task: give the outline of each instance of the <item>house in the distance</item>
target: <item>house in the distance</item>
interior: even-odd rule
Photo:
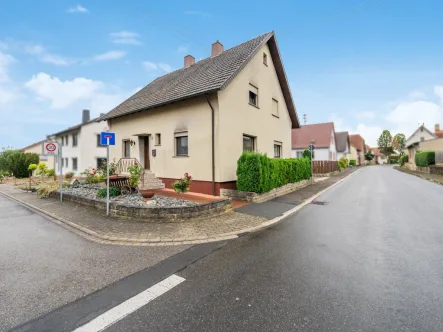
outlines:
[[[35,153],[39,155],[39,160],[40,162],[44,162],[47,166],[48,169],[53,169],[55,165],[54,156],[50,156],[46,155],[43,154],[43,145],[46,140],[42,140],[42,141],[37,142],[25,147],[21,149],[22,152],[27,153]]]
[[[339,160],[344,157],[347,158],[347,156],[350,152],[350,147],[349,134],[346,130],[345,132],[336,132],[336,140],[337,158],[335,159]]]
[[[297,129],[292,129],[292,157],[297,158],[301,157],[305,149],[309,149],[310,144],[313,142],[315,149],[313,157],[313,160],[328,160],[332,161],[337,160],[336,137],[334,127],[334,123],[330,122],[324,123],[304,125]]]
[[[387,164],[388,162],[388,160],[386,156],[382,153],[381,153],[379,148],[377,147],[370,148],[370,149],[374,155],[374,159],[370,162],[373,164]]]
[[[365,159],[364,155],[366,152],[366,147],[365,141],[361,135],[357,134],[353,134],[355,135],[349,135],[350,144],[356,149],[357,153],[357,157],[356,161],[357,165],[364,165],[365,161]]]
[[[406,140],[405,145],[408,150],[408,156],[409,154],[408,163],[408,167],[413,170],[416,170],[415,157],[416,153],[419,148],[420,143],[425,141],[437,139],[438,137],[437,135],[429,130],[423,124],[418,127],[410,137]],[[439,125],[435,125],[435,132],[439,134]]]
[[[106,148],[100,144],[100,132],[107,130],[106,122],[96,122],[97,119],[90,119],[90,110],[83,110],[82,115],[82,122],[79,124],[48,136],[48,140],[58,142],[62,150],[62,173],[74,172],[75,175],[80,175],[86,168],[95,168],[100,167],[102,162],[106,157]],[[56,172],[59,172],[58,160],[55,160],[55,166]]]
[[[258,151],[274,158],[289,158],[291,154],[291,128],[299,128],[299,123],[274,32],[270,32],[226,50],[218,40],[212,46],[210,56],[198,62],[189,54],[184,59],[184,67],[156,79],[100,119],[107,121],[111,132],[116,132],[116,145],[110,148],[111,157],[136,160],[145,170],[142,178],[150,180],[141,187],[151,190],[150,183],[154,183],[154,188],[159,188],[155,180],[161,180],[168,188],[186,172],[193,176],[190,191],[218,195],[221,188],[236,189],[236,172],[238,159],[244,151]]]

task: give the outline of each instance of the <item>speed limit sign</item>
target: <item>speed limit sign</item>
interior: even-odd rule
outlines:
[[[44,154],[49,154],[53,155],[58,154],[59,146],[58,148],[58,143],[50,142],[45,142],[44,145]]]

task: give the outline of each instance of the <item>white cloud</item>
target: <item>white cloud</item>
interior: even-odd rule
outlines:
[[[95,61],[104,61],[115,60],[123,58],[127,53],[124,51],[108,51],[106,53],[94,56],[93,59]]]
[[[80,5],[76,5],[76,6],[68,8],[67,11],[69,13],[87,13],[90,11],[84,7]]]
[[[8,71],[8,67],[15,62],[16,62],[16,59],[12,56],[6,53],[4,53],[0,51],[0,83],[9,81]]]
[[[374,112],[368,111],[364,111],[362,112],[361,112],[354,114],[354,116],[357,120],[362,121],[369,120],[373,120],[376,116]]]
[[[116,44],[121,44],[138,45],[142,45],[142,43],[140,40],[140,36],[139,34],[135,32],[125,31],[121,31],[119,32],[112,33],[110,34],[111,38],[111,41]]]
[[[413,91],[409,94],[409,97],[412,99],[423,99],[427,98],[426,92],[425,94],[423,91],[417,90],[415,90]]]
[[[440,103],[442,103],[443,105],[443,86],[435,86],[434,88],[434,92],[437,97],[439,97],[440,101]]]
[[[35,93],[39,101],[48,101],[51,103],[51,107],[55,109],[64,109],[81,100],[89,100],[99,91],[103,88],[103,83],[100,81],[95,81],[81,77],[70,80],[62,81],[56,77],[52,77],[45,73],[40,73],[34,76],[24,85],[29,89]]]
[[[194,10],[187,10],[183,12],[186,15],[191,15],[198,16],[207,17],[211,16],[211,14],[207,12]]]
[[[39,60],[44,63],[47,63],[59,66],[66,66],[74,63],[75,61],[59,55],[49,53],[42,45],[34,44],[29,44],[24,47],[26,53],[38,56]]]
[[[178,52],[181,53],[187,53],[188,51],[188,47],[186,46],[179,46],[178,48]]]
[[[360,134],[365,140],[366,144],[372,147],[376,145],[377,140],[383,130],[378,126],[369,126],[361,122],[354,127],[349,125],[346,120],[336,114],[332,114],[329,118],[329,122],[330,121],[334,122],[334,125],[336,132],[347,131],[351,134]]]
[[[146,61],[142,63],[142,64],[146,70],[150,72],[154,72],[161,73],[161,72],[168,73],[174,70],[173,67],[168,64],[164,63],[155,63],[147,61]]]

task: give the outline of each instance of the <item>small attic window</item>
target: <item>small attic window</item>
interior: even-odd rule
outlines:
[[[265,53],[263,53],[263,64],[267,66],[267,54]]]

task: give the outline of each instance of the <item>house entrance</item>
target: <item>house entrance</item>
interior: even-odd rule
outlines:
[[[150,170],[150,153],[149,136],[145,136],[144,139],[144,167],[146,170]]]

